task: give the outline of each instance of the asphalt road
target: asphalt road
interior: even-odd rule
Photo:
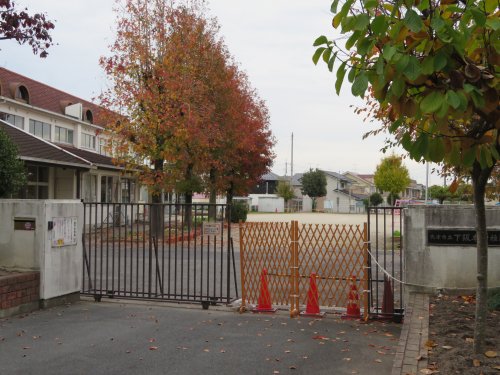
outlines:
[[[44,310],[21,317],[0,320],[0,374],[48,374],[52,375],[65,374],[265,374],[390,374],[401,326],[376,322],[366,324],[329,317],[319,321],[308,318],[291,319],[284,312],[275,315],[241,314],[230,311],[203,310],[199,307],[181,308],[165,304],[149,304],[110,302],[97,303],[84,301],[73,305]]]

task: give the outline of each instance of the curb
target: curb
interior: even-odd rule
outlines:
[[[428,340],[429,334],[429,295],[420,293],[411,293],[406,307],[404,321],[395,357],[391,375],[417,375],[421,369],[427,369],[428,363],[427,349],[425,345]]]

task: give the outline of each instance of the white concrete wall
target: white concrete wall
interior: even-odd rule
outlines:
[[[432,292],[438,289],[444,289],[452,291],[473,290],[476,286],[476,246],[439,246],[427,244],[427,234],[426,230],[430,228],[435,229],[475,229],[474,207],[470,205],[441,205],[439,206],[412,206],[405,211],[404,220],[405,229],[404,244],[404,256],[405,282],[421,286],[408,286],[407,291],[418,290]],[[488,287],[500,287],[500,247],[489,247],[488,254]],[[486,207],[488,229],[500,230],[500,207]]]
[[[258,212],[284,212],[284,199],[280,197],[262,197],[262,196],[258,198]]]
[[[302,206],[302,212],[312,212],[312,200],[310,197],[306,196],[303,197]]]
[[[334,192],[330,192],[326,198],[318,198],[318,209],[324,210],[324,212],[337,213],[344,213],[355,212],[355,202],[354,198],[348,196],[342,193]]]
[[[44,239],[44,228],[47,228],[43,225],[44,213],[44,206],[37,200],[0,200],[0,217],[2,222],[0,226],[0,267],[11,270],[40,270],[40,262],[37,251],[38,244],[43,243]],[[14,230],[14,218],[35,220],[36,229],[34,231],[22,230]]]
[[[0,227],[0,267],[12,270],[40,270],[40,299],[48,299],[77,292],[81,289],[83,255],[82,250],[83,205],[79,200],[0,200],[0,213],[3,223]],[[51,247],[52,231],[48,229],[48,222],[57,217],[77,217],[76,245],[57,247]],[[33,219],[36,223],[35,231],[14,230],[14,218]]]
[[[40,296],[41,299],[48,299],[77,292],[81,290],[83,257],[82,242],[83,216],[83,204],[77,200],[55,200],[51,201],[44,201],[45,205],[45,229],[48,221],[56,217],[77,217],[77,224],[76,245],[72,245],[59,247],[52,247],[51,240],[51,231],[45,230],[46,235],[43,249],[40,253]]]

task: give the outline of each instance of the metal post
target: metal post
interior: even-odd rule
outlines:
[[[245,224],[240,221],[239,225],[240,245],[240,266],[241,280],[242,302],[240,310],[240,313],[244,311],[246,307],[246,290],[245,285],[246,281],[245,272],[245,248],[244,244],[245,228],[244,229]]]
[[[290,284],[291,288],[290,301],[290,316],[293,318],[299,315],[299,278],[298,249],[298,221],[292,221],[290,233],[291,233],[291,245],[290,268]]]
[[[363,263],[365,266],[363,270],[363,281],[364,279],[363,288],[363,294],[364,316],[364,320],[367,321],[369,316],[369,308],[368,293],[370,293],[369,289],[368,280],[368,272],[369,268],[368,264],[368,225],[365,221],[363,229],[363,239],[364,243],[363,248]]]

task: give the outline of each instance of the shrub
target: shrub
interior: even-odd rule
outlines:
[[[490,310],[495,310],[500,311],[500,289],[495,289],[497,290],[492,290],[488,292],[488,306]]]
[[[400,199],[400,196],[397,194],[389,193],[388,197],[387,198],[387,203],[392,206],[395,205],[396,200]]]
[[[246,221],[248,212],[248,206],[246,203],[242,202],[233,202],[231,206],[231,222],[233,223],[237,223],[241,221],[244,222]]]
[[[371,194],[369,198],[370,204],[373,206],[377,206],[383,203],[383,199],[380,193],[376,192],[372,194]]]

